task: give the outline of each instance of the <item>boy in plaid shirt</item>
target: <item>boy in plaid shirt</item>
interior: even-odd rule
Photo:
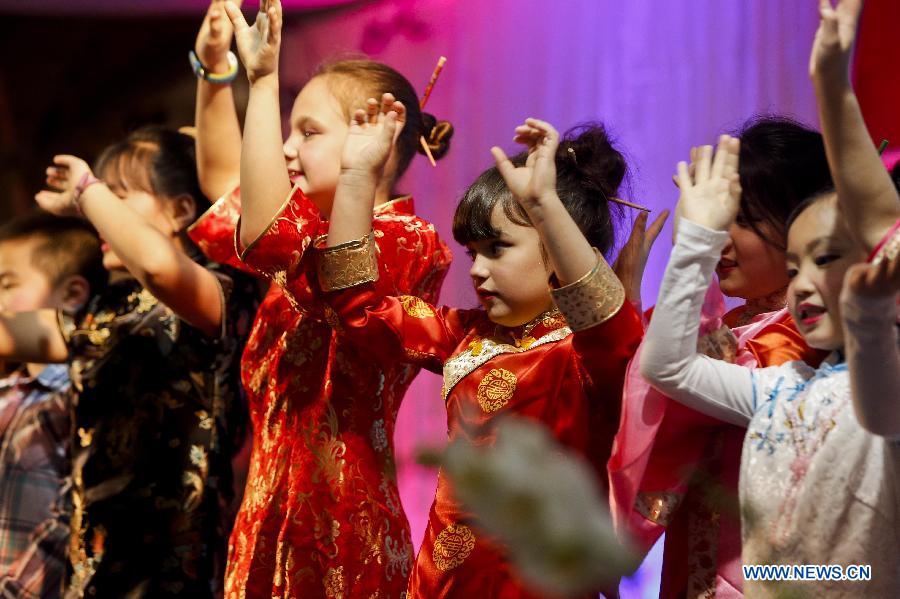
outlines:
[[[66,477],[70,471],[68,449],[71,428],[68,367],[64,364],[24,364],[0,381],[0,596],[28,598],[59,597],[66,568],[66,552],[69,536]],[[0,312],[24,312],[44,308],[75,310],[85,303],[92,293],[105,283],[106,273],[101,261],[100,243],[92,228],[83,219],[58,217],[42,212],[35,212],[10,221],[0,228]]]

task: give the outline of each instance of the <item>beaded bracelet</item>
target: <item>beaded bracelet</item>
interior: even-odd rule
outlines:
[[[82,195],[87,188],[94,184],[101,183],[103,182],[94,176],[90,171],[84,173],[74,188],[72,199],[72,203],[79,214],[83,214],[80,201]]]
[[[227,59],[229,67],[227,72],[223,73],[213,73],[206,67],[202,63],[194,50],[191,50],[189,54],[190,63],[193,71],[196,76],[214,84],[228,84],[236,79],[238,71],[238,60],[236,56],[233,52],[229,51],[227,55]]]

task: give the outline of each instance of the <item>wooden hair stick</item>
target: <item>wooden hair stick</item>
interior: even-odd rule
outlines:
[[[446,62],[446,57],[442,56],[439,59],[437,64],[425,89],[424,93],[420,101],[420,109],[424,109],[429,99],[435,84],[437,81]],[[424,136],[420,136],[420,143],[432,166],[437,167],[436,162],[429,148],[427,141]]]

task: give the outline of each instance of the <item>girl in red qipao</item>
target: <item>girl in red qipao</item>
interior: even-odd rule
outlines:
[[[375,241],[368,217],[376,175],[370,175],[368,184],[337,191],[326,248],[319,251],[319,279],[347,337],[361,347],[379,347],[378,359],[385,363],[410,363],[443,373],[450,439],[465,436],[477,445],[492,444],[494,419],[511,412],[543,422],[559,440],[586,455],[600,472],[605,466],[618,419],[620,393],[625,367],[641,337],[640,319],[603,255],[612,245],[614,234],[608,198],[614,198],[627,168],[621,154],[611,146],[602,127],[590,127],[560,144],[558,133],[547,123],[530,118],[516,130],[516,141],[528,145],[529,151],[510,160],[498,147],[492,149],[497,165],[481,175],[464,196],[454,218],[454,237],[466,247],[472,260],[470,272],[482,309],[437,308],[419,296],[386,294],[380,284],[384,272],[375,265]],[[447,479],[440,477],[425,537],[410,580],[410,598],[535,598],[511,571],[502,548],[478,530],[472,517],[460,506]],[[357,113],[359,136],[384,125]]]
[[[666,531],[660,597],[739,597],[742,587],[740,523],[737,486],[744,429],[728,424],[672,401],[649,386],[639,374],[639,351],[626,376],[621,425],[609,465],[612,509],[617,528],[627,531],[646,551]],[[795,207],[807,197],[830,185],[831,180],[821,134],[792,121],[774,116],[750,121],[741,131],[739,176],[742,190],[740,210],[717,268],[718,284],[707,291],[699,349],[708,355],[751,367],[768,367],[799,359],[816,367],[826,354],[808,347],[786,309],[785,222]],[[746,299],[746,304],[724,314],[724,295]],[[711,146],[691,150],[693,162],[712,152]]]
[[[339,598],[398,597],[405,589],[413,558],[409,529],[398,495],[393,454],[394,423],[401,400],[418,369],[410,364],[375,364],[368,348],[356,349],[341,338],[329,322],[327,307],[317,298],[312,256],[306,251],[315,237],[327,233],[327,215],[331,210],[352,106],[363,106],[366,96],[391,91],[408,107],[397,130],[396,151],[378,184],[377,207],[366,216],[378,238],[382,293],[415,293],[434,302],[451,257],[432,225],[415,216],[411,197],[391,200],[392,185],[413,159],[421,135],[428,138],[435,159],[446,153],[451,127],[419,112],[415,92],[405,78],[388,66],[369,61],[343,61],[326,66],[299,92],[290,117],[290,135],[282,146],[278,98],[277,63],[281,16],[280,4],[270,1],[266,33],[262,18],[249,27],[234,4],[224,6],[236,26],[239,51],[252,83],[243,143],[229,86],[201,80],[198,85],[198,151],[201,182],[211,197],[222,197],[194,227],[191,235],[208,254],[274,280],[258,313],[241,365],[253,426],[253,447],[244,499],[231,537],[225,597]],[[208,65],[225,64],[232,31],[221,2],[213,2],[197,40],[196,54]]]

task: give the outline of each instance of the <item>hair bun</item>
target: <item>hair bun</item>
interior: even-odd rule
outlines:
[[[597,188],[606,199],[616,197],[627,173],[627,165],[624,157],[614,145],[603,123],[586,123],[577,126],[566,132],[557,152],[557,166],[572,174],[585,183]]]
[[[454,131],[453,125],[448,121],[443,120],[439,121],[431,114],[422,112],[422,117],[424,136],[427,145],[434,159],[439,160],[449,151],[450,141],[453,135]],[[421,154],[426,154],[420,144],[416,150]]]

